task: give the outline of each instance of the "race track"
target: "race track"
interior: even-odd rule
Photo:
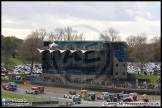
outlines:
[[[44,98],[51,99],[55,101],[57,100],[65,102],[72,102],[72,99],[68,99],[63,97],[64,94],[59,93],[47,92],[46,92],[42,94],[34,95],[31,94],[27,94],[24,92],[28,89],[21,88],[17,88],[17,91],[12,91],[12,94],[13,93],[18,94],[22,94],[28,96],[32,96],[33,97],[33,101],[34,101],[34,97],[39,97],[43,99]],[[89,104],[94,105],[98,105],[98,106],[102,104],[103,102],[103,100],[90,101],[86,101],[82,100],[82,105],[86,105]],[[10,90],[5,92],[11,92]],[[4,91],[2,88],[1,91]]]
[[[55,101],[59,100],[58,101],[68,102],[72,102],[72,99],[68,99],[63,97],[64,94],[59,93],[47,92],[46,92],[42,94],[34,95],[30,94],[26,94],[25,92],[27,89],[22,88],[18,88],[17,91],[13,91],[12,93],[20,94],[28,96],[33,96],[33,100],[34,102],[34,97],[39,97],[43,99],[44,98],[51,99]],[[82,104],[77,104],[72,106],[80,106],[85,107],[83,106],[87,107],[86,106],[94,107],[101,106],[102,105],[104,101],[103,100],[89,101],[82,100]],[[155,100],[150,100],[150,102],[155,102]],[[161,101],[159,100],[156,101],[160,102],[161,105]],[[140,102],[142,102],[142,100],[137,101]],[[4,91],[2,88],[1,91]],[[10,92],[12,91],[8,91],[6,92]]]

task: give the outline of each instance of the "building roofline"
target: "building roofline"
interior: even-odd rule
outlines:
[[[124,41],[110,41],[96,40],[72,40],[66,41],[68,40],[64,41],[65,40],[61,41],[57,41],[53,40],[55,41],[47,40],[41,40],[41,42],[97,42],[110,43],[122,43],[126,45],[127,46],[129,45]]]

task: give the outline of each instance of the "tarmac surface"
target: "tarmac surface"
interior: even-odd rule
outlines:
[[[64,95],[65,94],[57,93],[49,92],[45,92],[42,94],[34,95],[30,94],[26,94],[25,91],[29,89],[19,88],[18,87],[17,91],[8,91],[6,92],[11,92],[16,94],[20,94],[28,96],[32,96],[33,98],[33,102],[34,100],[34,98],[37,97],[42,98],[42,100],[45,98],[55,101],[71,102],[72,102],[72,99],[68,99],[63,97]],[[102,105],[104,105],[102,104],[106,101],[102,100],[88,101],[82,100],[81,104],[72,105],[71,107],[98,107]],[[49,105],[37,106],[38,107],[58,107],[58,105],[52,104],[47,104]],[[161,105],[161,100],[155,100],[157,101],[153,100],[148,101],[151,102],[155,102],[153,103],[158,102],[160,103],[160,107]],[[142,100],[137,101],[140,102],[142,102]],[[1,91],[4,91],[2,88]]]

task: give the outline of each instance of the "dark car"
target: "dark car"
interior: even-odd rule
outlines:
[[[11,86],[12,90],[17,90],[17,84],[14,82],[10,82],[6,85],[9,87]]]
[[[81,98],[78,96],[74,96],[73,99],[73,103],[76,104],[81,104]]]
[[[15,84],[12,84],[8,85],[2,85],[3,89],[5,90],[12,91],[17,90],[17,85]]]
[[[117,93],[117,99],[120,100],[123,98],[123,93]]]

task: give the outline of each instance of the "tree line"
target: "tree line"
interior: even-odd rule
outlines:
[[[81,33],[71,27],[67,27],[63,28],[60,27],[53,30],[54,31],[47,32],[47,30],[43,28],[31,31],[24,40],[17,38],[14,36],[7,36],[1,35],[1,43],[2,41],[1,50],[1,57],[6,69],[8,69],[8,65],[14,65],[12,60],[10,59],[13,58],[17,58],[21,60],[25,65],[27,65],[27,61],[32,65],[28,65],[31,69],[32,73],[34,61],[37,61],[41,63],[41,54],[35,49],[39,48],[43,48],[43,40],[52,40],[50,41],[56,40],[60,41],[69,40],[86,40],[85,36]],[[127,61],[130,62],[139,62],[142,64],[139,64],[142,69],[143,64],[147,63],[148,62],[161,62],[161,38],[160,36],[156,36],[151,39],[150,42],[148,42],[146,33],[139,33],[141,34],[127,36],[126,41],[128,45],[127,54]],[[99,40],[117,41],[121,41],[120,34],[119,30],[113,28],[109,28],[106,30],[102,31],[99,35],[98,41]]]

